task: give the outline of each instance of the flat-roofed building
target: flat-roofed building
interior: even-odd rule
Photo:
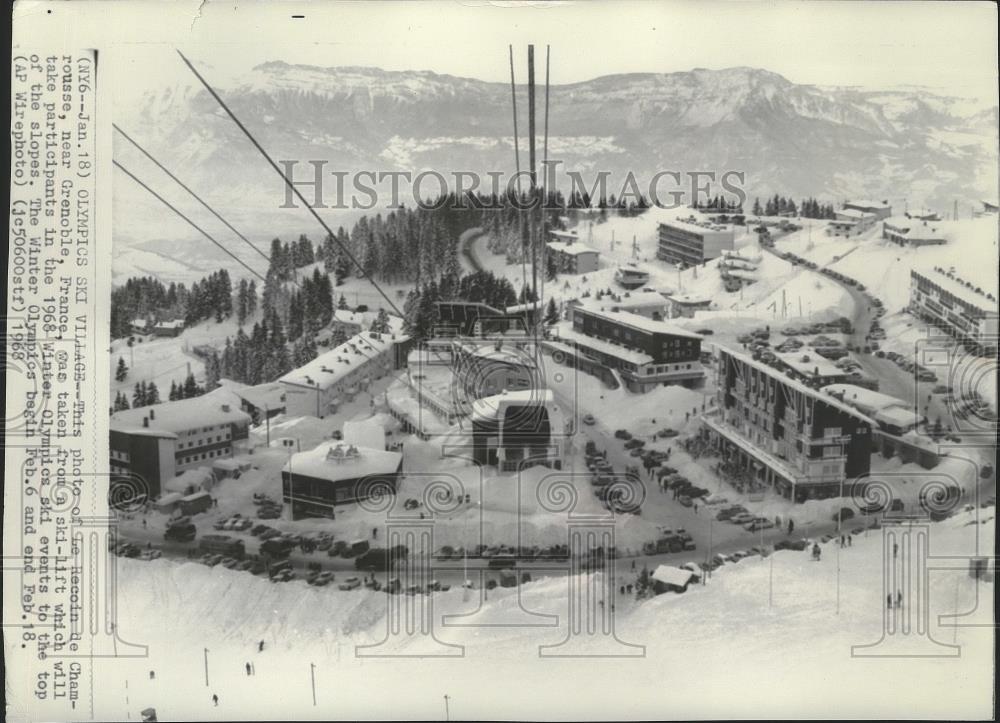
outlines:
[[[667,296],[669,318],[693,318],[698,311],[710,310],[713,302],[711,298],[697,294],[692,294],[676,293]]]
[[[873,214],[877,220],[887,218],[892,215],[892,208],[887,201],[875,201],[867,199],[857,199],[848,201],[843,204],[843,209],[847,209],[867,213]]]
[[[112,474],[135,475],[146,481],[151,499],[159,494],[167,481],[189,470],[212,464],[215,459],[233,456],[235,446],[248,437],[250,415],[241,410],[237,404],[226,401],[218,395],[210,393],[203,396],[114,412],[110,419],[110,461]]]
[[[944,245],[947,240],[938,222],[905,217],[901,218],[892,217],[883,221],[882,230],[882,238],[901,246],[912,246],[917,247],[931,245]]]
[[[334,508],[338,505],[353,503],[373,497],[395,493],[402,475],[403,456],[400,452],[362,447],[341,442],[322,444],[311,450],[293,454],[281,472],[283,501],[288,504],[292,519],[307,517],[334,517]]]
[[[785,374],[780,370],[724,347],[718,347],[717,410],[703,417],[707,436],[718,450],[729,473],[753,487],[772,489],[796,502],[839,495],[843,484],[849,493],[852,480],[863,477],[870,471],[870,459],[873,449],[873,420],[833,396],[811,388]]]
[[[581,274],[594,272],[599,270],[599,251],[579,241],[576,233],[560,231],[551,231],[549,236],[553,239],[547,243],[548,253],[552,254],[556,267],[560,272],[568,274]]]
[[[677,384],[689,387],[698,387],[704,382],[704,372],[700,360],[701,336],[668,323],[625,311],[578,306],[571,308],[571,320],[557,326],[559,341],[564,342],[573,348],[587,361],[595,362],[620,377],[627,389],[637,392],[647,392],[659,386]],[[589,369],[584,363],[580,368]]]
[[[502,470],[513,471],[525,466],[538,465],[561,468],[560,446],[555,438],[563,433],[565,421],[557,410],[552,391],[547,389],[529,389],[504,393],[475,401],[470,416],[472,428],[473,458],[479,465],[496,466]]]
[[[995,269],[985,269],[977,275],[987,287],[977,286],[961,277],[953,270],[946,271],[939,266],[927,269],[911,269],[910,311],[919,317],[933,324],[955,338],[972,352],[987,356],[996,355],[998,328],[997,280]]]
[[[846,207],[836,212],[836,219],[832,220],[827,227],[827,235],[840,236],[854,236],[863,233],[874,226],[878,218],[874,213]]]
[[[734,249],[735,235],[733,228],[700,220],[693,216],[684,219],[679,219],[661,222],[658,228],[658,243],[657,258],[676,265],[687,266],[699,265],[709,260],[719,257],[725,251]]]
[[[897,398],[859,386],[848,384],[832,384],[824,387],[823,391],[837,398],[875,420],[881,430],[893,435],[902,435],[917,428],[923,419],[914,411],[913,406]]]

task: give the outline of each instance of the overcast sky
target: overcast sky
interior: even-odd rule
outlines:
[[[684,71],[695,67],[720,68],[742,65],[770,69],[797,83],[890,87],[911,84],[995,99],[997,79],[997,12],[992,2],[957,2],[616,2],[551,3],[544,6],[482,2],[416,3],[237,4],[209,1],[198,16],[198,2],[170,5],[151,23],[153,5],[124,3],[116,9],[120,38],[129,38],[115,67],[121,98],[185,75],[171,48],[179,47],[203,67],[214,66],[209,78],[220,84],[268,59],[325,66],[360,65],[394,69],[417,69],[497,81],[509,79],[507,45],[512,42],[518,50],[519,78],[524,78],[524,45],[534,41],[541,60],[546,42],[552,46],[552,83],[563,84],[615,73]],[[135,34],[146,33],[145,43]]]

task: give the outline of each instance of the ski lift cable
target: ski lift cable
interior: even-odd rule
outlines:
[[[236,229],[197,194],[154,157],[141,145],[116,124],[112,123],[113,128],[182,188],[192,196],[221,222],[269,263],[271,258]]]
[[[266,151],[238,118],[234,114],[215,90],[196,69],[190,60],[178,49],[177,53],[190,70],[265,159],[327,233],[337,244],[341,250],[354,265],[363,277],[368,279],[371,284],[385,300],[389,307],[399,316],[404,316],[389,296],[364,268],[351,252],[340,241],[327,224],[311,205],[307,201],[292,181],[286,176]]]
[[[138,184],[209,240],[251,273],[266,282],[266,278],[252,268],[185,215],[132,173],[116,160],[112,159],[113,164]]]

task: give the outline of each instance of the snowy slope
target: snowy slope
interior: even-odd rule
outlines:
[[[621,641],[645,646],[643,657],[562,659],[539,658],[538,645],[557,644],[565,637],[566,578],[537,581],[523,587],[522,604],[529,611],[560,616],[557,628],[435,627],[440,642],[464,647],[464,658],[356,658],[354,646],[376,643],[385,637],[384,594],[309,588],[303,583],[274,584],[242,574],[190,564],[120,560],[119,629],[122,639],[149,645],[149,658],[101,662],[94,692],[95,717],[134,720],[139,709],[153,705],[162,720],[264,719],[270,717],[444,719],[444,694],[448,694],[452,718],[504,719],[530,717],[600,719],[735,717],[783,718],[818,713],[832,717],[984,718],[992,715],[992,628],[943,628],[936,615],[972,610],[968,622],[988,623],[994,583],[972,581],[964,571],[930,573],[930,633],[940,644],[961,646],[961,657],[945,659],[851,657],[852,646],[878,642],[883,630],[884,601],[878,532],[839,553],[833,543],[825,546],[821,562],[811,562],[807,553],[780,552],[765,560],[754,558],[720,568],[706,586],[640,603],[616,595],[616,633]],[[932,555],[969,555],[978,550],[993,549],[993,524],[972,525],[975,516],[967,513],[932,527],[930,549]],[[471,620],[485,624],[511,620],[516,593],[497,589]],[[471,612],[477,605],[457,590],[433,596],[433,615]],[[390,642],[384,650],[394,657],[417,651],[417,642]],[[316,705],[311,704],[310,663],[315,665]],[[204,685],[203,649],[208,648],[209,686]],[[252,662],[257,675],[246,677],[244,662]],[[582,650],[600,652],[595,642]],[[981,516],[992,520],[992,507]]]

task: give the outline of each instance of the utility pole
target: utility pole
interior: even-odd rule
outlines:
[[[208,667],[208,653],[209,651],[207,647],[204,650],[204,658],[205,680],[205,684],[207,688],[209,686]]]
[[[316,698],[315,677],[314,673],[315,669],[315,664],[310,662],[310,672],[311,680],[312,694],[313,706],[316,706]]]

